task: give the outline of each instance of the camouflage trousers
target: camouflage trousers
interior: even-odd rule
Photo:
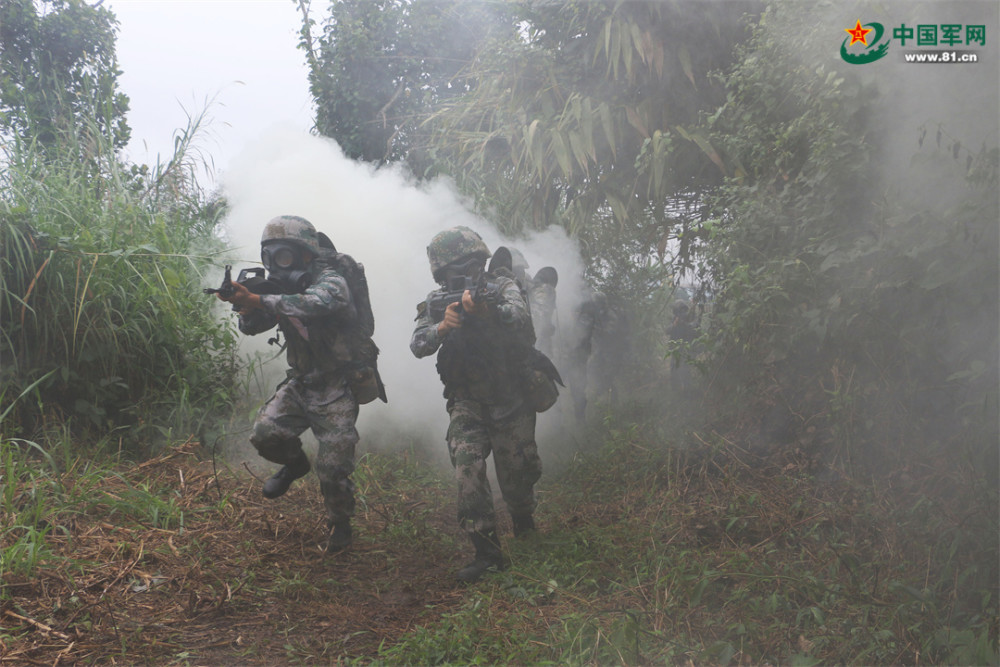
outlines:
[[[303,447],[298,436],[309,427],[319,443],[314,466],[319,479],[328,521],[333,524],[353,517],[355,504],[353,483],[350,477],[354,470],[355,447],[359,439],[355,424],[360,409],[353,394],[343,381],[332,383],[309,383],[297,378],[292,378],[280,385],[274,395],[260,408],[249,440],[261,456],[269,461],[283,465],[295,460]]]
[[[534,486],[541,476],[542,468],[534,436],[536,416],[534,412],[524,407],[503,418],[494,418],[487,407],[475,401],[457,400],[449,407],[450,421],[447,436],[450,458],[455,470],[458,492],[458,521],[466,533],[487,532],[497,526],[492,493],[487,475],[487,458],[493,453],[496,475],[505,504],[512,515],[532,514],[536,506]]]

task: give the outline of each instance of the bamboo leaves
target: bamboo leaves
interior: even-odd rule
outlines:
[[[728,171],[722,155],[695,129],[702,111],[712,113],[720,96],[717,80],[708,78],[708,71],[724,67],[742,27],[739,15],[719,9],[715,4],[602,1],[574,4],[573,11],[561,11],[556,3],[510,4],[515,25],[521,26],[513,39],[485,43],[461,77],[470,84],[467,92],[439,105],[421,126],[431,138],[428,150],[436,157],[436,168],[451,174],[457,183],[504,232],[515,233],[557,224],[580,238],[591,249],[610,242],[631,249],[621,254],[613,271],[631,274],[638,258],[663,258],[661,239],[674,237],[698,212],[700,192],[719,183]],[[684,214],[666,214],[686,201]],[[606,253],[596,261],[607,267]]]
[[[728,171],[725,164],[719,154],[704,135],[697,131],[693,130],[686,130],[680,126],[673,128],[683,137],[695,143],[704,153],[719,169],[723,175],[728,175]]]

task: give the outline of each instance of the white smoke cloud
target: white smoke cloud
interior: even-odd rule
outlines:
[[[434,358],[416,359],[408,349],[417,306],[434,287],[425,248],[436,232],[461,224],[478,231],[492,251],[501,245],[512,245],[522,251],[533,273],[544,266],[554,266],[559,273],[559,320],[567,324],[584,285],[582,265],[577,247],[561,229],[553,228],[525,239],[506,240],[486,222],[474,214],[446,180],[418,186],[399,169],[376,170],[347,158],[335,141],[310,135],[296,129],[275,126],[235,158],[221,180],[223,192],[232,207],[223,224],[233,247],[235,269],[259,263],[259,241],[264,224],[273,217],[286,214],[305,217],[331,238],[339,251],[349,254],[365,265],[376,322],[375,342],[380,348],[379,369],[387,389],[388,405],[378,401],[362,406],[358,424],[361,440],[358,451],[417,447],[446,463],[445,433],[448,420]],[[286,368],[283,354],[267,365],[276,380],[264,389],[271,392]],[[557,430],[544,424],[559,419],[560,410],[553,409],[539,421],[540,447],[543,433]],[[248,344],[249,349],[259,349],[268,336],[263,334]]]

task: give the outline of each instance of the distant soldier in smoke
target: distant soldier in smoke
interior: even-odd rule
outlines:
[[[614,400],[616,391],[615,381],[628,360],[630,345],[628,319],[623,309],[611,301],[603,292],[591,290],[590,294],[576,309],[574,322],[569,336],[565,367],[569,386],[573,399],[575,415],[579,422],[585,419],[589,396],[607,396]]]
[[[456,573],[459,581],[474,582],[487,572],[505,568],[497,531],[495,510],[487,474],[487,458],[492,452],[502,496],[512,517],[515,538],[535,529],[533,515],[536,505],[534,487],[542,472],[535,439],[536,411],[527,403],[518,369],[521,365],[520,350],[533,345],[534,337],[528,306],[511,270],[484,266],[491,254],[480,236],[468,227],[456,227],[437,234],[427,248],[433,278],[444,288],[431,293],[417,308],[416,326],[409,345],[415,357],[422,358],[437,352],[437,368],[442,380],[450,422],[447,434],[448,447],[458,484],[458,519],[475,549],[474,560]],[[476,290],[448,291],[455,283],[477,284]],[[436,313],[442,292],[450,302],[441,314]]]
[[[261,257],[269,276],[254,283],[231,282],[227,291],[219,290],[218,298],[232,303],[239,314],[239,328],[246,335],[257,335],[277,326],[287,346],[288,375],[270,399],[259,409],[249,440],[263,458],[283,466],[263,484],[263,497],[273,500],[285,494],[293,481],[309,473],[311,465],[298,436],[310,427],[319,444],[315,463],[327,516],[328,531],[323,549],[331,554],[352,544],[351,518],[355,509],[354,486],[350,477],[354,470],[355,446],[359,439],[355,424],[361,403],[385,396],[374,365],[378,352],[369,338],[374,326],[362,267],[347,256],[338,254],[326,236],[318,233],[310,222],[298,216],[281,216],[268,221],[261,239]]]
[[[556,287],[558,283],[558,275],[555,268],[547,266],[539,270],[533,278],[529,294],[532,315],[538,338],[537,347],[548,356],[552,356],[554,352],[553,344],[558,324],[556,293]]]
[[[695,324],[695,314],[689,301],[685,299],[676,299],[671,307],[672,321],[667,330],[667,334],[670,340],[682,343],[689,343],[697,338],[698,333]],[[671,372],[670,377],[671,383],[676,389],[686,390],[690,387],[691,373],[690,365],[679,356],[684,352],[679,352],[673,356],[671,364]]]
[[[532,278],[528,273],[529,265],[521,252],[514,248],[510,248],[514,273],[516,278],[526,293],[537,339],[536,347],[551,358],[554,354],[553,343],[558,324],[556,293],[556,287],[558,283],[558,274],[555,268],[550,266],[543,267]]]

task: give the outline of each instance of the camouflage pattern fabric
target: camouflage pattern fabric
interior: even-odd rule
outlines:
[[[625,310],[601,292],[595,292],[577,308],[570,337],[570,345],[566,357],[565,369],[569,387],[572,394],[576,415],[579,420],[584,419],[588,397],[605,395],[613,398],[616,392],[615,381],[625,368],[631,355],[629,325]]]
[[[333,269],[323,269],[305,293],[290,295],[261,295],[261,303],[264,308],[239,317],[239,328],[244,334],[255,335],[269,330],[277,325],[287,343],[287,358],[291,375],[300,376],[312,373],[334,374],[352,360],[350,347],[344,333],[347,327],[356,317],[346,280]]]
[[[551,358],[554,354],[553,340],[557,325],[556,306],[556,291],[554,286],[541,282],[533,281],[528,289],[532,318],[537,336],[537,348]]]
[[[428,305],[433,292],[417,308],[416,326],[410,342],[411,351],[419,359],[435,353],[443,346],[442,354],[459,357],[454,364],[451,382],[445,381],[445,396],[449,398],[474,399],[489,405],[516,407],[520,402],[518,378],[514,375],[517,361],[512,356],[512,345],[519,340],[533,339],[530,314],[520,288],[512,278],[494,276],[490,279],[497,284],[499,293],[496,304],[485,317],[469,316],[462,328],[451,331],[443,339],[439,336]],[[444,372],[439,363],[439,370]]]
[[[266,225],[262,234],[261,243],[264,244],[270,241],[285,241],[294,243],[318,255],[320,251],[318,236],[314,226],[307,220],[298,216],[279,216],[269,221]]]
[[[319,443],[314,466],[320,481],[328,521],[335,523],[350,518],[355,511],[354,486],[349,476],[354,472],[355,449],[359,436],[355,426],[359,408],[354,396],[343,381],[332,383],[292,377],[281,385],[277,391],[261,408],[254,423],[250,441],[262,457],[275,463],[284,464],[291,462],[301,449],[300,434],[309,427]]]
[[[287,346],[288,378],[258,413],[250,440],[263,458],[282,465],[290,462],[301,447],[298,437],[305,429],[310,428],[320,444],[315,464],[329,520],[336,521],[352,516],[354,505],[353,485],[349,478],[354,469],[355,446],[359,438],[355,425],[359,405],[344,379],[343,367],[352,361],[346,333],[349,325],[356,317],[346,280],[335,271],[323,268],[315,281],[303,294],[261,296],[262,310],[255,310],[239,317],[239,329],[247,335],[256,335],[278,326]]]
[[[516,282],[510,278],[498,277],[494,280],[499,288],[498,302],[490,315],[498,324],[512,331],[530,323],[530,315],[522,293]],[[428,305],[430,299],[437,291],[428,294],[427,298],[417,306],[416,326],[410,342],[411,351],[419,359],[435,353],[443,341],[437,334],[437,326],[431,318]]]
[[[485,261],[491,254],[481,237],[473,230],[463,225],[438,233],[427,247],[427,253],[433,277],[436,282],[441,282],[441,271],[448,265],[464,259],[480,258]]]
[[[449,350],[459,355],[454,374],[445,374],[455,380],[444,384],[450,421],[447,438],[449,451],[458,484],[458,517],[463,529],[470,533],[485,533],[495,528],[496,520],[491,491],[486,472],[486,460],[492,452],[503,499],[512,513],[530,514],[535,508],[534,486],[542,472],[534,437],[535,413],[526,406],[514,376],[516,364],[506,351],[527,335],[533,340],[530,314],[520,287],[511,277],[493,276],[499,288],[498,302],[485,317],[468,315],[461,328],[450,330],[442,339],[429,313],[428,300],[418,305],[416,323],[410,344],[411,351],[419,359],[439,352],[439,356]]]
[[[487,475],[487,458],[492,452],[500,491],[510,514],[529,515],[535,511],[536,503],[533,486],[540,479],[542,468],[534,436],[536,416],[534,412],[523,407],[500,419],[493,418],[488,408],[474,401],[454,401],[449,408],[450,421],[447,436],[449,454],[455,471],[458,493],[458,519],[461,527],[468,533],[486,533],[496,528],[496,518],[492,492]]]
[[[670,340],[690,343],[698,337],[698,333],[695,323],[695,314],[686,300],[676,300],[672,307],[674,318],[666,332]],[[684,362],[681,357],[678,355],[673,357],[671,364],[670,379],[673,386],[682,391],[688,390],[691,386],[692,374],[692,369],[689,363]]]

